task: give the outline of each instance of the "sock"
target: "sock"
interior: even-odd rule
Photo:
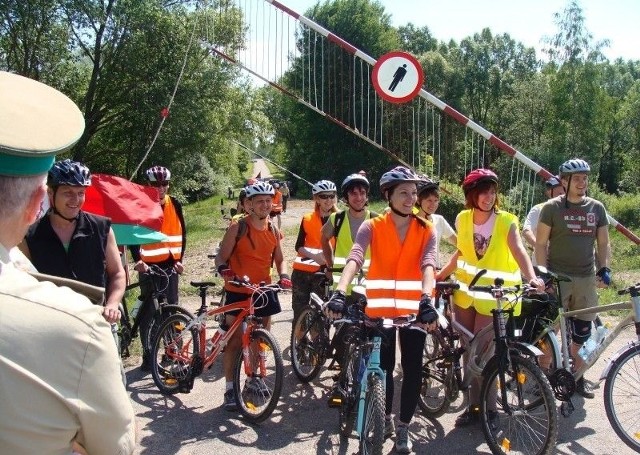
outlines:
[[[233,389],[233,381],[226,381],[226,384],[225,391],[228,391]]]

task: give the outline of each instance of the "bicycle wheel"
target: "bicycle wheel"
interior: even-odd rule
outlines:
[[[361,362],[361,350],[359,346],[355,344],[349,344],[345,351],[343,365],[345,365],[344,369],[340,372],[339,384],[344,396],[339,411],[339,424],[340,434],[346,437],[350,436],[353,430],[357,413],[357,406],[359,391],[359,373]]]
[[[365,455],[381,455],[384,441],[385,411],[385,386],[382,378],[376,374],[371,374],[367,379],[367,389],[364,404],[364,419],[362,433],[360,436],[360,454]]]
[[[193,314],[183,307],[176,305],[167,305],[162,306],[162,311],[156,311],[151,319],[149,323],[148,329],[146,332],[146,343],[142,343],[143,347],[148,346],[150,351],[154,343],[159,329],[168,318],[173,315],[179,314],[191,319],[194,318]]]
[[[616,433],[625,444],[637,452],[640,452],[640,421],[638,417],[638,404],[640,397],[640,346],[634,344],[628,347],[622,355],[616,359],[606,378],[604,393],[604,401],[606,413],[610,423]]]
[[[454,374],[454,365],[452,359],[444,357],[439,345],[437,349],[429,359],[425,354],[422,373],[422,382],[418,399],[418,405],[424,414],[428,417],[434,418],[442,416],[448,409],[451,403],[457,399],[459,393],[459,389]]]
[[[319,373],[326,359],[326,348],[324,345],[328,342],[326,334],[325,319],[322,313],[311,307],[306,307],[298,316],[294,324],[291,336],[291,363],[295,374],[301,382],[307,383],[314,379]]]
[[[158,331],[151,349],[151,371],[153,379],[160,392],[166,395],[176,394],[180,388],[180,382],[188,379],[192,368],[192,360],[195,353],[199,351],[199,338],[197,328],[185,329],[192,319],[183,314],[174,314],[166,319]]]
[[[506,398],[506,409],[502,401],[499,365],[495,361],[485,375],[481,393],[481,423],[486,440],[493,454],[516,454],[537,455],[550,453],[554,450],[558,434],[556,404],[549,382],[538,366],[528,359],[513,355],[504,374]]]
[[[255,329],[251,332],[248,359],[250,364],[246,365],[243,353],[241,352],[236,363],[234,377],[234,391],[239,410],[246,420],[253,423],[260,423],[269,417],[275,408],[280,397],[282,386],[284,370],[281,351],[273,335],[265,329]]]
[[[430,332],[426,334],[424,350],[423,357],[425,363],[426,360],[434,358],[439,351],[439,341],[437,337],[432,333]]]

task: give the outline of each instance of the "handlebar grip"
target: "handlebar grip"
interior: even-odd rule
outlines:
[[[473,285],[475,286],[469,286],[469,290],[474,291],[488,293],[492,293],[494,288],[491,286],[477,286]]]

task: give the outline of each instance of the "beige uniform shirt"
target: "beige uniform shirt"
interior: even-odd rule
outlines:
[[[76,440],[85,447],[90,455],[132,453],[135,447],[134,412],[121,378],[118,357],[109,325],[101,315],[101,308],[93,305],[85,298],[67,288],[62,288],[46,282],[40,282],[12,264],[9,252],[0,244],[0,452],[14,455],[23,454],[70,454],[72,441]]]

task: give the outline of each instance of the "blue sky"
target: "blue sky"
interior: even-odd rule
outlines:
[[[398,26],[411,22],[418,26],[428,26],[434,37],[443,42],[453,38],[457,41],[489,27],[494,34],[508,33],[515,40],[540,50],[543,36],[551,36],[557,32],[557,27],[554,21],[554,13],[562,12],[569,3],[569,0],[458,0],[451,1],[439,0],[378,0],[392,17],[393,25]],[[640,0],[578,0],[585,17],[586,26],[596,42],[605,39],[610,39],[610,46],[602,52],[612,61],[619,57],[628,60],[640,60]],[[313,0],[278,0],[301,15],[317,2]],[[538,52],[539,59],[544,56]]]

